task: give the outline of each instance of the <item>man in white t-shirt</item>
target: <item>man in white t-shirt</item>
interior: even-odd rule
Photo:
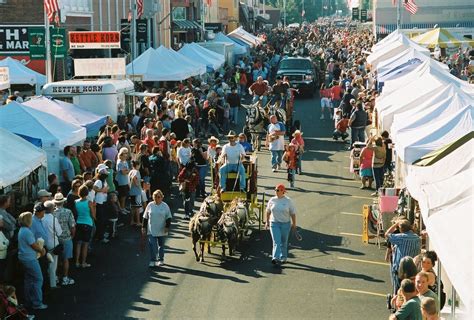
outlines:
[[[272,171],[275,172],[279,169],[282,162],[282,158],[284,150],[284,143],[285,127],[283,123],[277,121],[276,115],[272,115],[270,118],[270,122],[268,129],[267,142],[269,146],[269,150],[271,151],[271,157]]]
[[[237,135],[232,129],[227,136],[229,143],[223,146],[221,156],[225,163],[219,170],[220,178],[220,186],[222,191],[225,191],[226,185],[227,176],[229,172],[238,172],[239,183],[240,189],[244,193],[246,189],[246,181],[245,170],[242,162],[245,156],[245,151],[241,144],[236,143],[236,139]]]

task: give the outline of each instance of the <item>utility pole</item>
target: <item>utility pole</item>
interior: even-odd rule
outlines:
[[[201,0],[200,4],[201,6],[201,41],[205,42],[205,9],[204,0]]]
[[[401,0],[397,0],[397,29],[400,29],[401,27]]]
[[[286,0],[283,0],[284,12],[284,17],[283,15],[284,20],[284,24],[283,22],[284,28],[286,28]]]
[[[47,16],[46,9],[44,14],[45,28],[45,36],[46,56],[46,73],[47,83],[49,83],[53,82],[52,73],[51,53],[50,38],[50,27],[49,20]],[[37,95],[40,92],[36,92]]]
[[[131,54],[131,59],[132,61],[136,58],[137,54],[136,34],[136,30],[137,10],[136,3],[134,0],[132,4],[131,3],[132,9],[132,20],[130,30],[130,34]]]

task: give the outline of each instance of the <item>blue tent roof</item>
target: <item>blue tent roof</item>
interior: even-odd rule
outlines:
[[[234,55],[244,55],[248,53],[247,47],[241,45],[234,41],[233,40],[222,33],[220,31],[215,37],[213,41],[216,42],[223,42],[235,44],[234,45],[233,51]]]

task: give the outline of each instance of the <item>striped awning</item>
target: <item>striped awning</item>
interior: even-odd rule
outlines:
[[[442,48],[466,46],[474,46],[474,40],[468,39],[460,35],[442,28],[437,28],[424,33],[419,35],[412,38],[413,41],[425,47],[432,49],[438,46]]]
[[[465,28],[474,28],[474,21],[467,21],[465,22],[457,22],[435,23],[425,23],[405,24],[401,24],[401,29],[431,29],[436,26],[440,28],[454,28],[458,27]],[[376,34],[380,35],[385,34],[389,34],[397,29],[397,24],[377,24],[375,27]]]
[[[197,21],[187,20],[174,20],[173,23],[178,29],[185,30],[192,30],[201,29],[201,25],[196,22]]]

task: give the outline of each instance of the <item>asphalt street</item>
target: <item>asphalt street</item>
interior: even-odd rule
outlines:
[[[58,289],[47,295],[45,299],[50,308],[36,315],[40,319],[322,319],[326,320],[352,319],[357,320],[384,319],[388,317],[384,296],[390,289],[389,268],[383,259],[385,251],[372,244],[366,245],[361,242],[362,222],[362,205],[371,202],[370,191],[360,189],[349,170],[349,155],[346,144],[332,141],[333,122],[320,120],[319,99],[297,99],[295,118],[301,121],[307,148],[303,158],[303,174],[296,177],[296,188],[287,193],[294,200],[297,210],[297,224],[301,229],[302,241],[291,239],[289,262],[281,267],[271,265],[271,240],[269,231],[254,232],[247,241],[241,244],[235,256],[222,259],[220,248],[214,248],[212,254],[206,254],[206,263],[196,263],[191,247],[187,223],[183,218],[183,210],[175,207],[172,231],[167,243],[164,267],[148,269],[148,248],[141,243],[138,230],[125,227],[119,229],[119,238],[108,244],[97,244],[89,261],[93,268],[72,271],[71,275],[76,281],[75,285]],[[269,151],[263,149],[258,155],[258,181],[260,197],[265,193],[267,199],[274,194],[273,188],[278,182],[287,185],[285,171],[271,173]]]

